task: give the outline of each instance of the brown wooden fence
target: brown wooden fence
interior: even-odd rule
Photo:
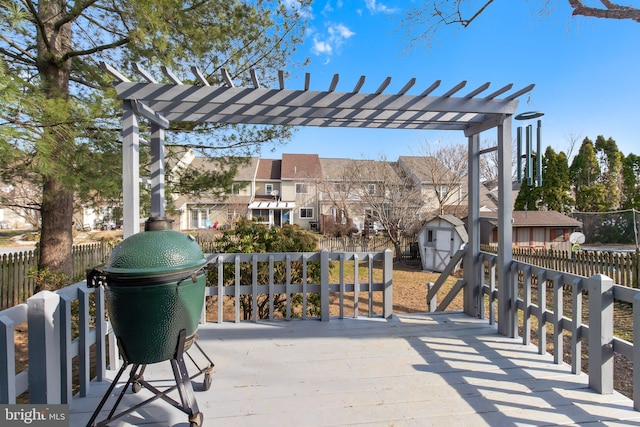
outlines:
[[[34,280],[29,273],[37,268],[38,260],[38,251],[33,249],[9,254],[3,254],[0,258],[0,309],[8,308],[26,301],[34,292]],[[115,244],[106,242],[77,245],[72,248],[73,266],[73,281],[83,280],[86,274],[86,269],[105,262],[110,254]]]
[[[552,249],[540,250],[519,248],[513,250],[513,259],[542,267],[587,277],[597,274],[604,274],[613,279],[614,283],[627,287],[640,288],[640,250],[632,252],[584,251],[573,254],[569,251],[556,250]],[[495,253],[495,247],[482,245],[482,251]]]
[[[362,236],[348,237],[323,236],[318,239],[318,245],[319,249],[326,249],[332,252],[381,252],[388,248],[393,250],[394,248],[390,240],[384,236],[366,237]],[[411,247],[412,243],[418,240],[414,237],[406,237],[401,240],[402,255],[400,254],[402,258],[408,258],[412,256]],[[414,257],[418,255],[416,251]]]
[[[393,245],[388,238],[383,236],[367,237],[362,236],[350,237],[319,236],[318,241],[318,250],[326,249],[331,252],[381,252],[388,248],[394,250]],[[401,257],[406,259],[419,257],[416,237],[404,237],[401,242],[402,253]],[[197,235],[196,240],[200,245],[205,253],[217,253],[221,251],[215,238]]]

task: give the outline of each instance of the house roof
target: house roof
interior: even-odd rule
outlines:
[[[257,168],[256,179],[261,180],[277,180],[281,179],[282,160],[278,159],[260,159]]]
[[[236,181],[248,181],[253,180],[260,160],[258,157],[250,157],[248,163],[243,163],[238,165],[238,170],[234,179]],[[218,162],[212,161],[210,157],[202,157],[198,156],[193,158],[189,165],[189,167],[204,171],[217,170],[221,168]]]
[[[320,164],[319,158],[317,154],[282,154],[281,179],[299,179],[322,178],[322,170]]]
[[[513,227],[557,226],[560,227],[581,227],[583,223],[561,213],[553,211],[513,211]],[[480,219],[488,219],[492,224],[497,225],[497,212],[480,212]]]

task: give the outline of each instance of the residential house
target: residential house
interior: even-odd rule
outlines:
[[[570,250],[569,235],[580,228],[582,223],[561,213],[553,211],[513,211],[513,225],[512,240],[514,248],[552,249]],[[498,229],[497,212],[480,212],[480,240],[481,244],[497,245],[498,239]]]
[[[297,224],[306,229],[317,229],[319,216],[318,197],[318,184],[322,177],[320,162],[317,154],[283,154],[281,160],[267,159],[259,159],[257,167],[254,190],[249,207],[249,218],[261,218],[266,224],[280,226],[287,223]]]
[[[389,193],[388,182],[393,181],[396,185],[403,180],[403,176],[411,176],[410,182],[420,186],[423,196],[421,201],[425,219],[441,204],[435,198],[451,190],[457,196],[445,198],[446,207],[459,205],[465,198],[464,186],[436,186],[425,178],[427,172],[418,170],[426,166],[420,163],[417,157],[402,157],[396,162],[339,158],[321,158],[316,154],[283,154],[281,159],[251,158],[247,164],[240,167],[226,200],[205,196],[177,195],[172,203],[180,213],[176,222],[180,229],[189,229],[230,227],[239,216],[257,219],[271,226],[280,226],[287,223],[298,224],[301,228],[332,232],[341,227],[346,231],[376,231],[382,227],[378,219],[380,215],[390,210],[390,204],[395,203]],[[173,173],[177,168],[190,167],[205,171],[219,166],[207,158],[195,156],[190,150],[171,166]]]
[[[182,230],[191,229],[216,228],[228,227],[240,217],[248,215],[248,207],[255,193],[255,184],[257,168],[260,159],[256,157],[251,157],[246,164],[239,165],[234,182],[229,189],[225,199],[221,200],[217,197],[206,195],[196,197],[189,195],[176,195],[173,200],[173,205],[179,213],[177,218],[172,218],[178,229]],[[189,167],[204,171],[219,167],[217,163],[211,161],[206,157],[193,156],[189,154],[174,166],[174,168]]]
[[[424,156],[400,156],[398,159],[398,166],[408,174],[419,188],[423,198],[423,204],[420,215],[424,218],[430,217],[434,212],[437,214],[444,214],[445,207],[454,207],[462,204],[466,204],[467,192],[466,183],[467,179],[466,175],[458,175],[454,172],[447,169],[444,164],[434,157]]]

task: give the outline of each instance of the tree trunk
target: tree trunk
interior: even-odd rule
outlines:
[[[73,238],[72,234],[73,230],[72,218],[73,214],[73,194],[67,190],[54,178],[46,178],[43,186],[42,221],[40,247],[39,269],[48,269],[53,272],[66,274],[72,280],[73,268],[71,255]]]
[[[73,273],[72,263],[73,199],[73,189],[65,186],[63,182],[65,174],[69,173],[73,165],[68,163],[68,153],[73,151],[74,138],[69,125],[58,122],[60,117],[66,117],[62,109],[66,109],[70,114],[69,94],[71,60],[63,57],[71,48],[71,39],[72,35],[70,23],[62,20],[67,2],[60,0],[43,0],[38,3],[39,14],[43,20],[38,32],[38,53],[37,64],[41,81],[41,91],[48,100],[62,101],[51,104],[56,106],[49,112],[50,105],[44,107],[42,121],[44,128],[42,140],[38,143],[47,148],[48,155],[46,160],[50,166],[49,171],[44,174],[41,212],[42,224],[41,228],[39,270],[47,269],[51,272],[66,274],[71,280]]]

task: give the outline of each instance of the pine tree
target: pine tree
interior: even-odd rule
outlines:
[[[600,182],[606,188],[605,199],[605,210],[612,210],[619,209],[621,205],[622,175],[622,162],[623,156],[618,149],[616,142],[611,138],[606,139],[601,135],[597,137],[595,145],[596,153],[599,158],[601,173]]]
[[[569,168],[566,154],[562,152],[556,154],[552,147],[548,146],[542,161],[543,176],[542,185],[540,191],[540,199],[538,207],[563,213],[570,213],[574,202],[569,194],[570,188]]]
[[[0,83],[4,89],[0,93],[0,151],[3,155],[3,181],[28,180],[41,194],[39,206],[33,207],[41,212],[40,268],[71,275],[71,252],[74,204],[79,201],[117,199],[120,191],[120,131],[121,103],[116,99],[105,74],[98,65],[101,60],[117,66],[136,61],[149,70],[166,65],[186,83],[192,79],[189,67],[196,64],[211,84],[220,84],[220,68],[226,68],[234,79],[248,79],[248,69],[255,68],[266,86],[277,78],[277,70],[291,65],[287,60],[304,34],[304,11],[276,1],[242,2],[234,0],[173,0],[67,2],[63,0],[43,0],[37,1],[5,0],[0,9]],[[189,127],[192,136],[203,130],[208,134],[207,145],[211,147],[236,147],[245,154],[265,141],[286,139],[290,134],[287,128],[231,127],[198,125]],[[297,2],[303,9],[310,2]]]
[[[622,209],[640,209],[640,156],[630,153],[623,159],[622,166],[622,189]]]
[[[584,212],[591,212],[604,211],[606,207],[606,189],[599,181],[601,173],[600,166],[597,159],[593,142],[589,138],[585,138],[580,148],[578,153],[573,160],[569,170],[571,182],[573,183],[576,203],[576,210]]]

